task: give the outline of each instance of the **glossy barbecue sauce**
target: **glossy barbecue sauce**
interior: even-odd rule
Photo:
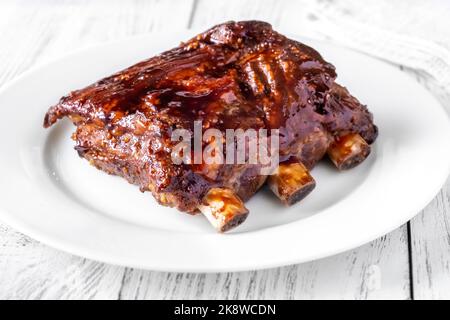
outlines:
[[[279,128],[284,126],[291,113],[309,105],[313,106],[312,110],[317,111],[314,105],[320,105],[323,94],[331,84],[335,76],[334,68],[323,60],[317,52],[306,46],[286,39],[262,24],[259,32],[248,30],[243,25],[236,25],[201,35],[178,48],[163,54],[155,61],[150,60],[148,65],[141,63],[131,68],[127,76],[118,75],[110,79],[97,83],[98,87],[111,86],[111,80],[117,83],[115,90],[107,89],[112,92],[109,103],[103,102],[102,111],[114,120],[124,115],[139,111],[152,116],[170,117],[175,126],[188,127],[196,120],[204,121],[204,129],[214,127],[219,129],[248,128]]]
[[[120,143],[107,145],[129,162],[142,161],[145,171],[150,162],[152,177],[158,186],[166,186],[171,183],[177,188],[179,181],[172,179],[175,175],[185,178],[192,176],[190,171],[201,172],[203,167],[186,166],[181,169],[174,166],[170,159],[171,133],[178,128],[193,130],[193,121],[202,121],[202,129],[214,128],[223,131],[227,129],[280,129],[280,152],[282,161],[297,156],[305,144],[314,144],[311,138],[318,130],[335,135],[350,123],[358,109],[338,108],[339,103],[326,103],[331,99],[328,92],[336,76],[333,66],[323,60],[319,53],[309,47],[278,34],[267,23],[251,21],[238,23],[231,22],[212,28],[178,47],[135,65],[65,97],[47,113],[44,125],[48,127],[61,117],[69,115],[74,119],[76,124],[88,124],[108,131],[107,136],[116,137]],[[214,186],[231,177],[224,171],[214,175],[204,174],[209,183],[200,182],[201,188],[207,190],[209,186]],[[323,157],[323,152],[315,152],[313,147],[311,152],[304,154],[313,163]],[[132,136],[128,141],[123,138],[126,132]],[[347,119],[342,124],[335,119]],[[336,101],[341,98],[337,95],[332,97]],[[150,140],[151,147],[145,145]],[[327,127],[334,128],[330,133]],[[138,171],[141,175],[141,166]]]

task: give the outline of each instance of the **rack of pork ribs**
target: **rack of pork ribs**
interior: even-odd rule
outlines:
[[[336,75],[334,66],[325,61],[317,51],[299,42],[289,39],[273,30],[270,24],[258,21],[221,23],[172,49],[105,78],[83,89],[71,92],[48,110],[43,127],[50,127],[59,119],[67,116],[77,128],[73,136],[78,154],[100,170],[123,177],[129,182],[139,186],[141,191],[150,191],[159,203],[191,214],[202,213],[218,231],[223,232],[239,225],[246,219],[248,212],[244,203],[266,183],[284,205],[292,205],[308,195],[315,186],[315,181],[308,171],[326,155],[340,171],[360,164],[370,153],[370,144],[377,138],[377,127],[373,124],[371,112],[344,88],[335,82]],[[257,164],[174,164],[171,155],[175,142],[171,140],[171,133],[176,129],[193,130],[193,122],[202,121],[203,130],[214,128],[223,132],[227,129],[279,129],[279,167],[269,175],[261,175]]]

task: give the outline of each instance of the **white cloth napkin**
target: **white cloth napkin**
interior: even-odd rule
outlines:
[[[400,34],[350,20],[342,19],[337,23],[327,19],[322,22],[326,34],[344,45],[356,50],[362,51],[373,56],[423,72],[432,77],[442,86],[450,91],[450,51],[444,47],[439,45],[432,41],[411,36]]]
[[[310,7],[303,7],[303,16],[309,21],[301,22],[306,19],[298,19],[288,23],[285,27],[294,28],[301,28],[301,33],[315,38],[331,40],[353,49],[373,56],[420,72],[444,91],[446,98],[440,101],[446,104],[446,108],[450,113],[450,2],[436,0],[424,1],[415,0],[403,1],[379,1],[375,4],[371,1],[345,0],[343,1],[321,1]]]

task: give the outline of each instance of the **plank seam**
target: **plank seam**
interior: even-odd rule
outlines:
[[[123,291],[123,290],[125,286],[126,279],[129,268],[124,268],[123,276],[122,277],[120,286],[118,294],[117,300],[124,300]]]
[[[410,298],[411,300],[415,300],[414,293],[414,285],[413,264],[412,243],[411,224],[409,220],[407,223],[407,234],[408,252],[409,272],[409,280],[410,294]]]

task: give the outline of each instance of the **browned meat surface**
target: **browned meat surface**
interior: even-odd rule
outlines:
[[[250,164],[230,165],[185,164],[175,165],[171,159],[171,152],[175,143],[171,141],[172,130],[181,128],[193,131],[194,120],[202,120],[203,129],[216,128],[223,132],[227,129],[280,129],[280,162],[297,161],[310,169],[328,152],[335,140],[349,134],[357,134],[370,144],[377,137],[377,130],[366,107],[358,102],[347,90],[334,82],[336,77],[335,68],[324,60],[315,50],[301,43],[291,40],[276,32],[267,23],[255,21],[242,22],[229,22],[216,26],[179,46],[103,79],[83,89],[72,92],[49,110],[45,117],[44,126],[49,127],[59,119],[68,116],[77,127],[73,136],[78,153],[96,167],[111,174],[118,175],[139,186],[142,191],[150,191],[161,204],[175,207],[185,212],[196,213],[204,198],[212,188],[231,190],[244,201],[251,197],[265,181],[267,177],[259,175],[259,166]],[[241,222],[243,218],[233,220],[233,226]]]

